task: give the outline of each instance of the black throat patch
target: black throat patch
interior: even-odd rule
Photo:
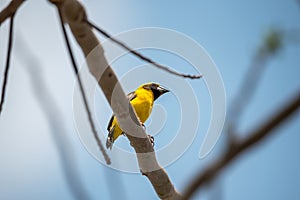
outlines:
[[[152,90],[154,97],[154,101],[161,95],[160,91],[156,89],[152,89]]]

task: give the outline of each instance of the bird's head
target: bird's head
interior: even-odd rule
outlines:
[[[148,84],[144,84],[139,87],[141,87],[147,90],[153,91],[152,92],[154,96],[154,100],[155,100],[159,97],[165,93],[169,92],[170,91],[166,89],[159,85],[160,84],[154,83],[146,83]]]

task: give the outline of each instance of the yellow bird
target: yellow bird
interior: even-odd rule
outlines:
[[[154,101],[159,97],[165,93],[169,92],[170,91],[160,86],[159,84],[155,83],[148,83],[140,86],[133,92],[129,93],[127,96],[128,99],[132,105],[142,125],[143,125],[150,115],[152,111]],[[124,133],[119,126],[118,122],[115,116],[113,115],[110,120],[108,124],[107,130],[109,131],[106,143],[106,148],[111,149],[115,140],[121,135],[124,134]]]

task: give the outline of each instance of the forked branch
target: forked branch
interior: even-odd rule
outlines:
[[[0,13],[0,27],[1,25],[5,20],[9,18],[13,15],[14,15],[17,10],[22,3],[25,1],[23,0],[12,0],[7,7],[3,9]]]

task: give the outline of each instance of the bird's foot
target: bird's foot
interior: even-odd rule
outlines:
[[[146,130],[146,125],[145,127],[144,123],[140,122],[142,123],[140,123],[144,130],[145,132]]]
[[[148,134],[148,137],[153,147],[154,147],[155,143],[154,142],[154,137]]]

